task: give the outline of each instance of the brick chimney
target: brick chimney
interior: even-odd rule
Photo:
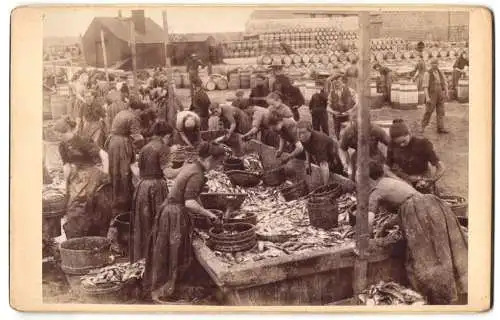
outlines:
[[[146,32],[145,19],[144,10],[132,10],[132,20],[134,24],[136,32],[144,34]]]

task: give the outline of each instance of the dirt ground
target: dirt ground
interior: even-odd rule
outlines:
[[[435,115],[433,115],[431,122],[424,135],[433,142],[436,152],[446,166],[446,173],[438,183],[438,187],[441,193],[457,195],[467,198],[468,190],[468,131],[469,125],[468,116],[469,108],[468,104],[462,104],[455,102],[448,102],[446,106],[446,125],[450,133],[446,135],[440,135],[436,133]],[[94,299],[83,296],[69,283],[60,269],[50,263],[44,265],[43,290],[43,295],[45,303],[103,303],[102,299]],[[407,111],[397,110],[386,107],[371,112],[371,119],[388,121],[397,118],[402,118],[410,124],[412,132],[416,133],[424,112],[423,108]],[[205,289],[199,289],[195,286],[184,290],[185,294],[192,297],[193,293],[200,296],[198,304],[217,304],[214,295],[196,291]],[[234,97],[234,91],[214,91],[208,93],[211,99],[221,102],[225,101],[228,97]],[[180,88],[177,92],[184,106],[188,107],[190,102],[188,90]],[[58,146],[54,143],[46,145],[47,158],[54,158]],[[137,299],[130,298],[114,303],[140,303]],[[245,90],[247,96],[249,90]],[[52,160],[59,161],[59,159]]]

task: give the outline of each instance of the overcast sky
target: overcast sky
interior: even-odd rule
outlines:
[[[255,9],[249,8],[208,7],[194,7],[182,6],[184,7],[166,8],[169,28],[169,32],[182,33],[217,32],[244,31],[246,23],[251,13]],[[46,13],[44,21],[44,37],[76,37],[84,33],[94,17],[101,16],[118,16],[118,9],[97,9],[57,9],[58,12]],[[151,18],[161,26],[163,25],[162,20],[162,8],[145,9],[145,15]],[[121,10],[124,17],[130,16],[130,10]]]

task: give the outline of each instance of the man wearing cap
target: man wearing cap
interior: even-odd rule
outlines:
[[[202,89],[202,84],[200,79],[196,79],[193,83],[194,89],[194,93],[190,110],[196,113],[200,117],[201,125],[201,131],[205,131],[208,130],[209,108],[211,103],[209,98],[207,94],[203,88]]]
[[[312,126],[315,131],[321,131],[327,135],[329,135],[328,119],[327,104],[328,101],[327,94],[324,88],[321,88],[319,92],[315,93],[310,100],[309,106],[312,118]]]
[[[390,104],[390,96],[392,84],[392,70],[387,67],[383,66],[378,63],[376,63],[373,67],[374,70],[378,72],[381,76],[381,80],[383,88],[383,95],[384,101],[385,101]]]
[[[397,176],[409,183],[421,192],[428,193],[437,180],[441,178],[445,170],[444,165],[434,151],[433,144],[427,139],[412,136],[408,127],[404,121],[396,118],[390,128],[390,132],[391,142],[388,147],[387,154],[387,165]],[[429,165],[435,166],[436,170],[432,173]]]
[[[187,70],[191,84],[191,96],[193,96],[195,89],[194,84],[195,80],[200,80],[201,83],[201,81],[199,75],[199,68],[200,66],[205,67],[205,65],[199,58],[194,52],[187,60],[186,64]]]
[[[342,74],[338,74],[333,78],[335,82],[334,86],[328,96],[327,111],[332,114],[334,122],[334,130],[337,140],[340,140],[341,123],[347,122],[353,116],[355,116],[356,108],[358,104],[357,94],[353,89],[348,87],[346,84],[347,79]]]
[[[428,125],[433,112],[436,111],[437,132],[441,134],[445,134],[449,132],[444,128],[444,118],[445,114],[444,103],[448,95],[448,87],[446,79],[443,73],[438,67],[438,59],[432,59],[430,69],[424,74],[423,85],[426,98],[426,109],[421,123],[422,127],[422,134]]]
[[[251,105],[255,105],[266,108],[268,107],[268,105],[266,101],[266,98],[270,92],[269,88],[265,83],[265,76],[261,75],[257,75],[256,78],[256,86],[252,88],[249,97],[249,104]]]
[[[231,105],[241,110],[244,110],[249,107],[247,106],[249,105],[248,101],[249,100],[244,98],[244,91],[240,89],[236,91],[235,98],[232,102]]]

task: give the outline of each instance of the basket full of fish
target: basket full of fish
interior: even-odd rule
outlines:
[[[90,273],[81,277],[81,289],[85,294],[96,297],[101,297],[105,295],[112,294],[116,295],[126,286],[142,279],[145,268],[145,260],[143,259],[133,263],[119,263],[91,271]]]
[[[254,225],[246,223],[232,223],[213,227],[209,231],[209,235],[208,246],[215,250],[223,252],[238,252],[252,249],[257,244],[257,239]]]

